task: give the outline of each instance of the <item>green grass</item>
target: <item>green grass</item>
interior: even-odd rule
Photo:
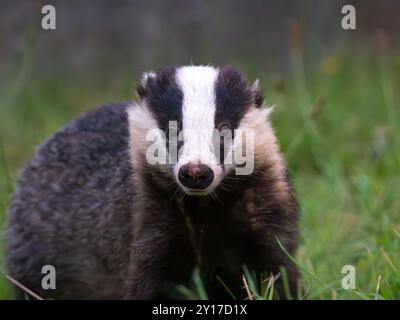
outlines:
[[[301,55],[294,53],[291,58],[291,73],[279,76],[258,74],[267,97],[267,102],[276,106],[273,116],[273,123],[291,170],[301,207],[301,242],[296,261],[302,269],[304,285],[307,289],[308,298],[323,299],[400,299],[400,114],[399,110],[400,78],[398,56],[361,55],[328,57],[314,60],[312,65],[304,66]],[[19,169],[33,153],[37,144],[82,111],[103,103],[129,100],[137,75],[124,71],[116,71],[112,76],[92,75],[45,75],[35,71],[29,57],[24,57],[19,67],[0,79],[0,224],[4,223],[9,200]],[[349,264],[356,268],[356,290],[341,289],[342,267]],[[255,298],[271,298],[273,293],[264,282],[261,287],[246,276]],[[0,299],[12,297],[9,284],[3,277],[4,265],[0,277]],[[185,291],[189,297],[207,297],[201,284],[197,283],[197,293]]]

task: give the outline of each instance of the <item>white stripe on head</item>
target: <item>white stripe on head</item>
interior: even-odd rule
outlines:
[[[213,147],[212,143],[213,131],[215,127],[215,113],[216,109],[215,102],[215,93],[214,84],[218,75],[218,70],[212,67],[198,66],[186,66],[178,69],[176,75],[176,80],[183,93],[182,110],[182,126],[184,138],[182,161],[187,163],[192,162],[194,163],[199,162],[206,164],[213,160]]]
[[[215,91],[214,86],[218,76],[218,69],[208,66],[187,66],[177,69],[176,76],[176,81],[183,93],[182,111],[183,149],[175,170],[176,174],[182,165],[190,163],[201,163],[209,166],[214,172],[216,177],[221,169],[217,166],[218,162],[213,152],[213,135],[215,127],[215,114],[216,110]]]

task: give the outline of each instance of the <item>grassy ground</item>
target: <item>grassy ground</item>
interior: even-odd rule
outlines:
[[[272,119],[291,170],[302,208],[301,227],[301,245],[296,259],[303,272],[303,280],[308,292],[308,298],[325,299],[400,299],[400,293],[400,129],[399,122],[400,74],[395,72],[400,66],[398,57],[387,57],[383,55],[347,57],[333,56],[314,61],[310,66],[304,67],[301,54],[293,54],[291,58],[291,73],[281,76],[264,76],[258,73],[269,103],[277,105]],[[115,72],[112,77],[72,75],[44,76],[34,71],[32,61],[25,57],[19,67],[0,79],[0,224],[4,223],[10,195],[14,187],[18,170],[31,155],[39,142],[82,111],[103,103],[129,100],[136,75],[125,72]],[[346,290],[341,288],[342,266],[351,264],[356,268],[356,290]],[[12,297],[9,284],[3,277],[5,271],[3,266],[0,276],[0,299]],[[261,292],[265,299],[269,294]]]

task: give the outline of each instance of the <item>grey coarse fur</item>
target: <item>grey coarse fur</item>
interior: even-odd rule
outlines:
[[[66,298],[119,298],[121,285],[126,275],[126,267],[128,259],[128,245],[131,235],[130,228],[132,199],[134,191],[131,181],[132,173],[128,152],[128,140],[129,136],[126,112],[127,104],[115,104],[101,107],[82,116],[65,127],[42,144],[20,175],[18,187],[13,197],[9,212],[7,234],[7,264],[11,276],[43,297]],[[56,272],[57,286],[56,290],[43,290],[41,286],[42,268],[46,264],[55,266]]]

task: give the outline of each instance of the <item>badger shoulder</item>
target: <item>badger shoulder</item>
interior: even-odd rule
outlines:
[[[84,114],[67,125],[52,136],[39,146],[36,152],[21,173],[20,178],[19,185],[43,182],[43,184],[48,184],[52,182],[58,181],[57,176],[66,178],[66,175],[75,173],[81,175],[95,174],[116,164],[120,167],[124,162],[117,161],[124,158],[128,151],[128,138],[129,136],[126,111],[130,104],[112,104],[99,107]],[[54,172],[54,179],[49,176]],[[40,177],[35,177],[35,174],[44,176]],[[75,183],[80,183],[78,179]]]
[[[73,164],[81,163],[87,165],[94,160],[100,160],[100,157],[111,153],[112,154],[126,149],[129,134],[126,110],[131,105],[127,104],[112,104],[99,107],[84,114],[66,126],[54,135],[39,147],[38,154],[49,160],[69,161]],[[91,154],[92,158],[81,158],[88,157]]]
[[[80,202],[76,204],[82,206],[85,202],[85,194],[90,195],[92,199],[97,196],[113,195],[113,190],[124,188],[132,172],[129,157],[128,143],[129,135],[126,110],[130,104],[114,104],[99,107],[92,111],[86,113],[61,129],[41,145],[21,173],[13,199],[10,212],[12,213],[14,205],[20,200],[24,206],[38,204],[40,212],[46,211],[46,204],[58,198],[69,206],[73,205],[72,199]]]

